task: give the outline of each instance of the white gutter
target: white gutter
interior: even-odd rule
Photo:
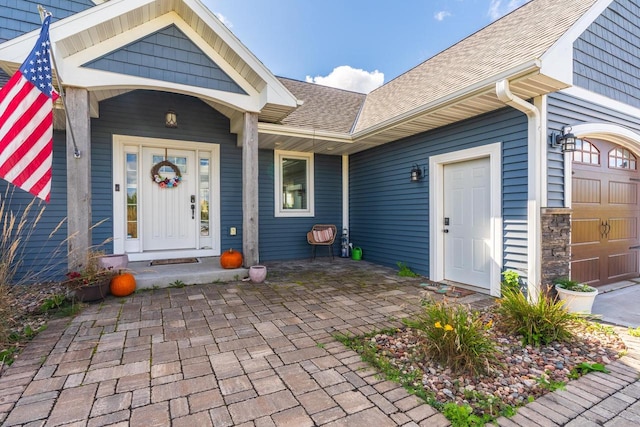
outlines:
[[[542,188],[543,176],[546,172],[541,170],[541,163],[545,153],[546,145],[544,144],[541,127],[541,114],[538,108],[513,94],[510,90],[508,80],[502,79],[496,83],[496,94],[501,101],[527,115],[528,121],[528,190],[527,217],[527,279],[529,300],[536,302],[541,288],[541,233],[540,229],[542,200]]]

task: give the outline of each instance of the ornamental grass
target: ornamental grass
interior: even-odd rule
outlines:
[[[486,333],[492,326],[491,321],[484,323],[480,318],[479,313],[461,305],[452,305],[445,301],[439,302],[429,300],[424,303],[424,311],[413,319],[405,319],[404,323],[410,328],[420,331],[421,335],[425,342],[423,348],[425,353],[443,366],[447,367],[456,373],[463,373],[478,374],[488,372],[497,361],[495,354],[496,349],[492,341],[487,337]]]
[[[568,312],[563,303],[541,292],[536,302],[530,302],[521,290],[503,290],[503,296],[499,301],[497,312],[501,316],[500,327],[508,333],[521,336],[523,345],[532,345],[537,346],[546,345],[555,341],[568,341],[573,335],[570,328],[577,318],[574,314]]]

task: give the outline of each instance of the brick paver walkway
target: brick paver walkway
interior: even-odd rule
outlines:
[[[124,299],[110,298],[102,304],[92,305],[75,319],[55,321],[29,345],[16,362],[0,378],[0,422],[6,426],[168,426],[377,426],[449,426],[445,417],[394,383],[383,380],[357,356],[332,338],[334,332],[364,333],[376,329],[399,326],[400,320],[419,309],[420,280],[399,278],[393,270],[339,259],[333,262],[271,264],[268,284],[255,285],[247,282],[192,286],[143,292]],[[592,374],[571,383],[566,390],[545,396],[519,410],[515,418],[500,420],[501,425],[633,425],[640,421],[640,386],[637,381],[640,358],[634,349],[627,357],[611,365],[612,375]],[[465,300],[479,306],[491,300],[474,294]]]

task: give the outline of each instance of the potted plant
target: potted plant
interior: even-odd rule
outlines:
[[[87,257],[87,261],[85,265],[81,265],[75,270],[71,271],[66,274],[67,278],[66,284],[68,289],[73,292],[73,298],[81,302],[90,302],[104,299],[109,293],[109,287],[112,279],[119,273],[112,268],[105,268],[100,265],[100,258],[104,255],[100,252],[90,251]]]
[[[590,314],[595,298],[598,293],[597,289],[586,284],[571,280],[567,278],[562,278],[554,281],[556,291],[560,300],[564,301],[564,304],[568,311],[573,313]]]

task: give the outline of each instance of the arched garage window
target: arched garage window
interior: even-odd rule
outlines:
[[[581,139],[577,139],[576,144],[576,151],[573,152],[573,161],[576,162],[589,164],[596,165],[600,165],[600,152],[594,145],[587,141]]]
[[[611,150],[608,155],[609,159],[609,168],[625,169],[636,170],[637,158],[628,150],[622,147],[618,147]]]

